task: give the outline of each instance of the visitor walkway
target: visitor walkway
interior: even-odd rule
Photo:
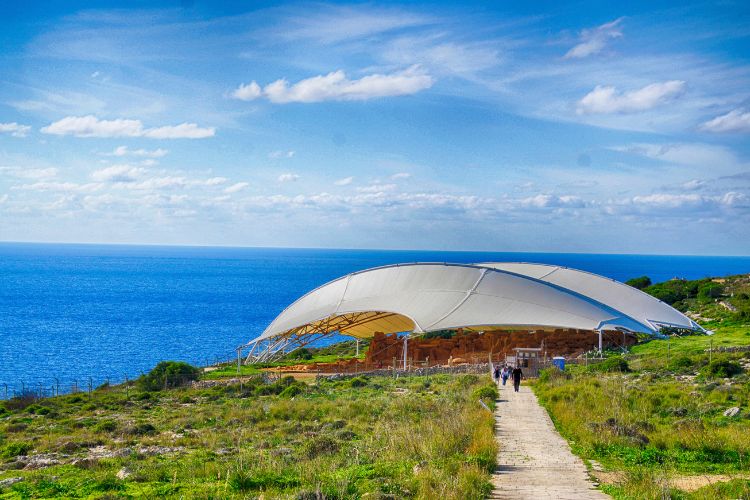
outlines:
[[[515,393],[509,380],[508,385],[500,387],[500,396],[496,409],[496,435],[499,443],[498,466],[492,479],[493,489],[490,499],[561,499],[592,500],[611,498],[595,488],[588,475],[581,459],[573,455],[568,444],[558,433],[545,409],[540,406],[535,395],[528,386],[521,386],[520,392]]]

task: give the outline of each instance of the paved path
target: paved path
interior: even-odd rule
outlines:
[[[559,435],[545,409],[540,406],[536,397],[528,386],[521,386],[520,392],[515,393],[509,380],[509,385],[500,387],[500,397],[496,410],[496,433],[500,448],[498,455],[498,467],[492,479],[494,490],[490,498],[497,499],[563,499],[588,500],[609,499],[610,497],[595,489],[580,458],[573,455],[567,442]]]

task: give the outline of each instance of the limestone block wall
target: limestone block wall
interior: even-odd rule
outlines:
[[[414,363],[444,364],[450,361],[459,362],[486,361],[491,352],[493,359],[504,359],[505,355],[513,355],[515,347],[541,348],[548,357],[557,356],[572,357],[598,347],[598,333],[586,330],[518,331],[498,330],[481,333],[471,331],[465,332],[459,329],[452,338],[414,338],[409,340],[407,358]],[[403,360],[403,341],[394,334],[375,333],[365,359],[366,364],[376,366],[390,366],[394,359]],[[605,333],[603,339],[604,347],[635,344],[636,340],[634,336],[624,336],[620,333]]]

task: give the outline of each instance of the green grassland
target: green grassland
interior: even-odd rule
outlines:
[[[257,375],[267,368],[278,368],[302,364],[331,363],[341,360],[345,360],[353,358],[364,359],[370,340],[360,340],[359,356],[356,356],[356,348],[355,341],[350,340],[335,343],[329,346],[317,347],[308,347],[295,350],[278,360],[273,362],[250,365],[241,365],[238,371],[237,363],[226,363],[218,365],[217,369],[206,372],[203,378],[212,379],[230,378],[241,376]]]
[[[600,365],[570,367],[565,374],[553,369],[544,372],[534,388],[542,403],[549,411],[558,429],[569,441],[575,452],[586,459],[599,461],[607,471],[620,471],[618,480],[602,486],[604,490],[617,498],[750,498],[750,414],[750,378],[745,367],[750,366],[750,352],[723,353],[706,351],[707,347],[750,346],[750,327],[735,326],[719,327],[713,336],[689,336],[651,342],[634,347],[630,353],[612,357]],[[734,481],[688,493],[668,487],[670,476],[720,474],[736,477]],[[724,411],[737,406],[741,412],[733,417],[724,416]]]
[[[0,498],[122,498],[174,496],[184,498],[357,498],[482,498],[488,493],[490,471],[494,470],[496,451],[492,414],[477,404],[481,396],[491,407],[497,391],[487,378],[471,375],[416,377],[365,377],[305,384],[288,377],[267,384],[259,377],[239,385],[222,385],[203,389],[183,387],[144,391],[136,384],[99,389],[90,394],[75,394],[33,402],[16,400],[3,403],[0,413],[0,482],[11,477],[24,480],[0,488]],[[160,386],[161,376],[151,381]]]
[[[570,443],[574,451],[602,472],[602,489],[616,498],[664,498],[687,499],[750,498],[750,351],[726,352],[726,348],[750,346],[750,275],[739,275],[720,279],[676,280],[653,284],[645,277],[631,280],[631,284],[700,319],[704,327],[715,331],[714,335],[675,336],[635,345],[627,353],[614,352],[600,365],[570,366],[564,374],[555,369],[545,371],[533,386],[541,402],[547,408],[557,428]],[[679,488],[676,478],[724,476],[715,484],[688,491]],[[725,416],[724,411],[734,407],[740,409],[736,416]]]

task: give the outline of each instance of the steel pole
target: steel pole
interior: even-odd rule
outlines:
[[[407,369],[407,362],[408,342],[408,336],[404,336],[404,343],[403,352],[404,350],[403,359],[403,370],[406,371]]]

